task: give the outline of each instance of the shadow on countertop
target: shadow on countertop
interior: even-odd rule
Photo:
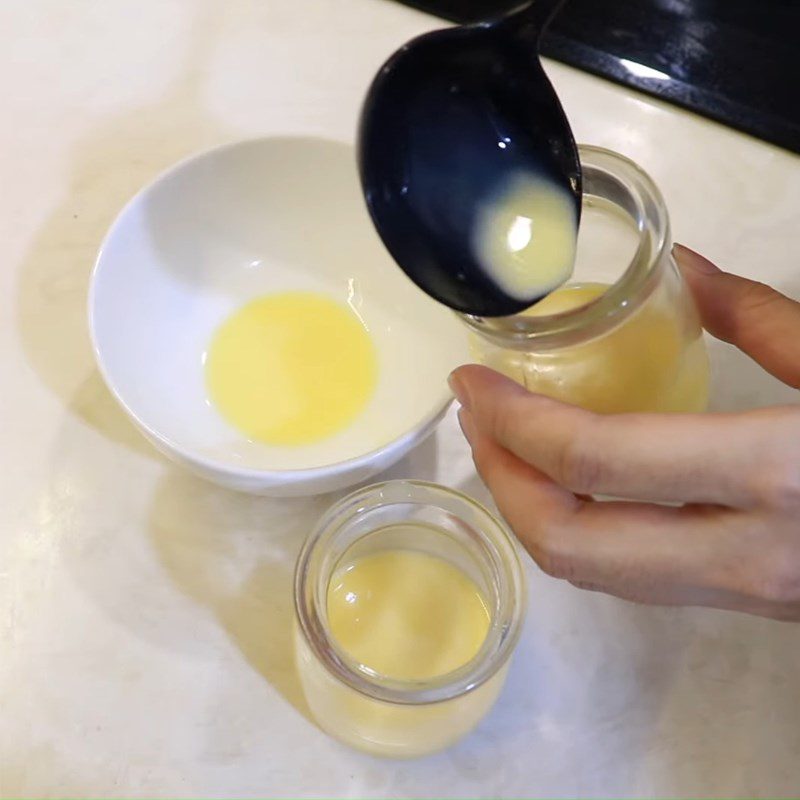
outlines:
[[[324,512],[347,490],[320,496],[277,499],[234,493],[173,469],[158,485],[151,507],[148,533],[154,551],[177,589],[210,611],[253,669],[265,678],[296,710],[310,719],[294,663],[294,630],[293,579],[295,563],[302,544]],[[434,477],[437,457],[435,437],[430,437],[411,453],[375,481],[410,475],[430,479]]]
[[[73,148],[67,192],[36,235],[17,276],[17,325],[26,358],[39,377],[68,410],[110,439],[144,456],[158,456],[125,418],[95,370],[87,323],[87,295],[91,271],[104,234],[125,202],[158,173],[188,154],[226,140],[229,132],[203,109],[202,96],[206,79],[205,62],[212,50],[225,8],[212,2],[197,0],[190,49],[180,78],[165,88],[160,100],[105,120]]]

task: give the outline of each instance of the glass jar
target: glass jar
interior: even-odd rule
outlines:
[[[296,645],[297,668],[308,705],[319,726],[330,735],[354,747],[373,754],[400,758],[417,757],[448,747],[471,730],[491,708],[503,684],[511,655],[519,636],[525,609],[524,578],[513,539],[503,524],[473,499],[435,484],[413,481],[392,481],[356,491],[331,508],[308,539],[300,555],[295,573]],[[427,681],[390,680],[359,663],[339,647],[329,628],[326,609],[329,584],[338,569],[355,559],[386,550],[412,550],[447,560],[471,579],[484,596],[490,616],[488,633],[474,659],[452,672]]]
[[[459,315],[470,328],[474,359],[503,373],[535,392],[599,412],[696,412],[706,409],[709,390],[709,364],[695,305],[673,259],[668,214],[660,192],[648,175],[629,159],[606,149],[582,145],[579,149],[583,173],[583,201],[575,270],[571,282],[522,314],[501,319]]]

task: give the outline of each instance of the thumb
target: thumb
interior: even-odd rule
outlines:
[[[800,388],[800,304],[764,284],[724,272],[702,256],[681,245],[676,245],[673,252],[683,275],[691,290],[704,326],[713,336],[737,346],[773,375],[792,387]]]

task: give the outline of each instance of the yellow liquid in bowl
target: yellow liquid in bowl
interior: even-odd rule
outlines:
[[[303,445],[323,440],[348,427],[366,406],[375,389],[378,373],[378,358],[371,338],[358,317],[348,308],[321,294],[301,290],[271,295],[252,301],[231,316],[216,332],[208,349],[205,368],[208,391],[211,399],[224,418],[250,438],[274,445]]]
[[[464,572],[443,559],[413,550],[386,550],[358,558],[336,573],[329,586],[327,605],[329,627],[340,648],[356,661],[384,677],[404,681],[425,681],[452,672],[472,660],[483,644],[490,624],[490,615],[483,596],[477,586]]]

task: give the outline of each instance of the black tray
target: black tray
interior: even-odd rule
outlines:
[[[569,0],[543,39],[542,51],[544,55],[653,95],[800,154],[800,0]],[[405,4],[459,23],[491,18],[520,5],[520,0],[399,0]]]

